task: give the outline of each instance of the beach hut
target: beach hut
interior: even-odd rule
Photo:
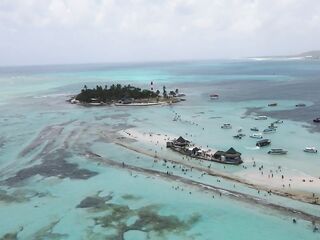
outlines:
[[[236,151],[232,146],[228,151],[226,151],[224,155],[227,161],[228,160],[233,160],[238,161],[236,160],[241,160],[241,153]]]
[[[200,150],[201,152],[201,149],[197,147],[190,147],[187,149],[187,153],[190,155],[195,155],[193,156],[200,155],[199,152]]]
[[[227,163],[242,163],[241,157],[241,153],[236,151],[235,149],[231,147],[229,150],[225,151],[217,151],[214,155],[213,157]]]
[[[185,146],[189,145],[190,142],[182,137],[180,136],[178,139],[174,140],[173,144],[179,146]]]

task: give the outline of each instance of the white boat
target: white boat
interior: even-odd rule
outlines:
[[[249,136],[252,138],[261,139],[264,137],[260,134],[253,134]]]
[[[268,152],[268,154],[275,155],[283,155],[287,154],[288,151],[287,150],[279,149],[270,149],[272,150]]]
[[[231,129],[232,127],[232,125],[228,123],[226,123],[222,125],[221,128],[224,129]]]
[[[99,106],[103,105],[103,102],[90,102],[89,105],[94,106]]]
[[[302,151],[309,153],[317,153],[317,149],[314,147],[307,147]]]
[[[267,128],[263,130],[263,133],[275,133],[276,131],[276,129],[272,128]]]
[[[76,104],[80,103],[80,101],[75,99],[74,97],[72,100],[71,98],[71,102],[70,100],[71,104]]]
[[[210,99],[215,100],[219,99],[219,95],[217,94],[210,94]]]
[[[268,119],[267,116],[257,116],[253,119],[258,120],[267,120]]]

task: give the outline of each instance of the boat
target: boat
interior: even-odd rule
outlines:
[[[314,147],[307,147],[302,151],[309,153],[317,153],[317,149]]]
[[[240,139],[241,139],[247,135],[243,133],[238,133],[238,134],[233,136],[233,138]]]
[[[232,125],[228,123],[226,123],[222,125],[221,128],[224,129],[231,129],[232,127]]]
[[[249,136],[252,138],[261,139],[264,137],[260,134],[253,134]]]
[[[272,103],[268,104],[269,107],[273,107],[279,105],[276,103]]]
[[[297,104],[294,106],[299,107],[306,107],[306,104],[302,103],[298,103],[300,104]]]
[[[275,129],[279,126],[277,126],[273,123],[272,123],[267,127],[270,129]]]
[[[98,99],[94,98],[91,98],[89,103],[87,104],[94,106],[100,106],[104,104],[103,102]]]
[[[263,130],[263,133],[275,133],[276,131],[276,129],[274,128],[267,128]]]
[[[267,116],[257,116],[253,119],[258,120],[267,120],[268,119]]]
[[[211,100],[215,100],[219,99],[219,95],[217,94],[210,94],[210,98]]]
[[[271,144],[271,141],[268,139],[263,139],[261,140],[256,143],[256,146],[261,147],[267,146]]]
[[[258,131],[260,130],[256,127],[254,127],[249,129],[252,131]]]
[[[273,155],[283,155],[287,154],[288,151],[287,150],[279,149],[270,149],[272,150],[268,151],[268,154]]]
[[[72,104],[76,104],[80,103],[80,101],[75,99],[75,98],[71,99],[70,102]]]
[[[236,134],[238,135],[234,135],[233,138],[238,139],[242,139],[242,135],[240,134]]]
[[[318,123],[320,123],[320,117],[319,117],[315,119],[314,118],[313,122]]]
[[[276,120],[276,121],[272,123],[274,124],[282,124],[283,122],[283,120]]]

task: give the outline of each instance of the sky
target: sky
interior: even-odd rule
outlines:
[[[310,50],[320,49],[320,0],[0,0],[0,65],[4,66],[13,65],[23,65],[110,62],[140,62],[202,59],[233,58],[252,56],[292,54]]]

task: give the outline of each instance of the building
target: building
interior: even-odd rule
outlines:
[[[191,142],[187,140],[180,136],[179,138],[173,141],[173,144],[177,146],[184,147],[189,145],[190,143]]]
[[[235,149],[231,147],[228,151],[218,151],[214,154],[214,158],[226,163],[235,164],[240,164],[244,161],[241,160],[241,153],[236,151]]]

